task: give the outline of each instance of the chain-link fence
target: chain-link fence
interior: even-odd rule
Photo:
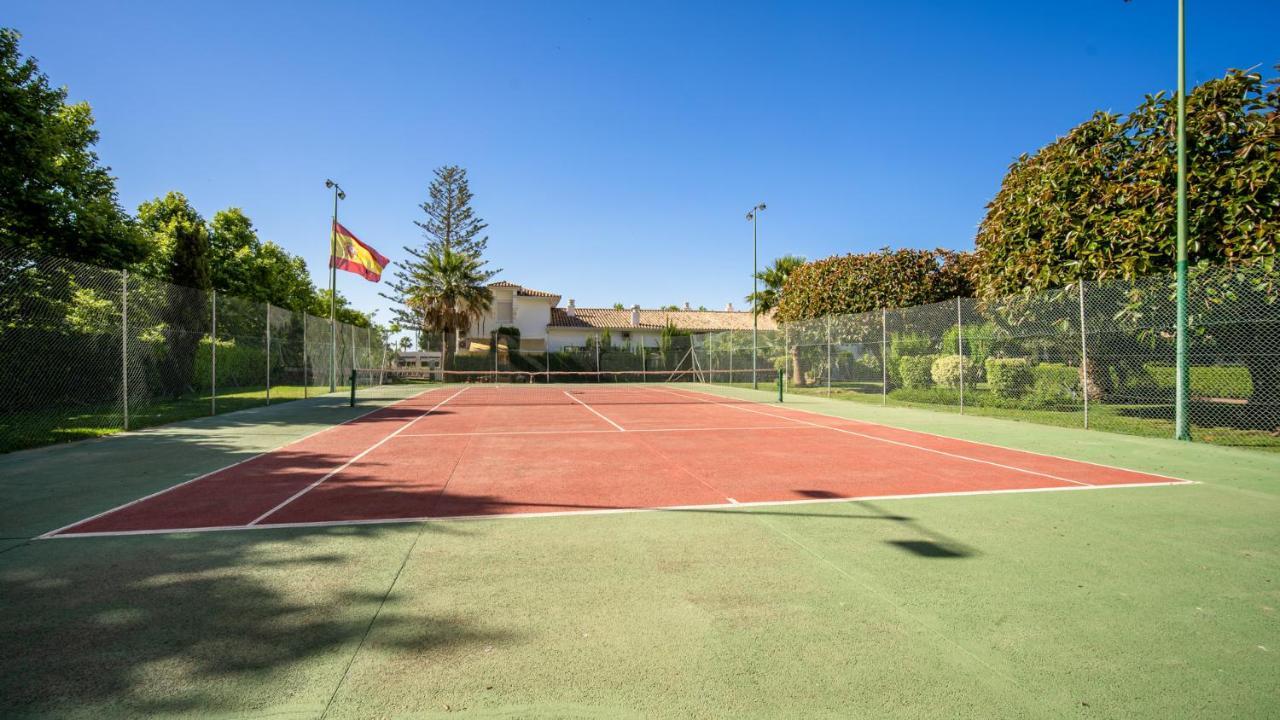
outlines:
[[[70,261],[0,251],[0,397],[6,398],[0,413],[0,451],[8,451],[329,393],[331,380],[344,392],[352,367],[375,367],[388,361],[386,339],[377,329],[338,324],[336,350],[329,345],[333,330],[328,320],[211,291],[198,291],[132,273],[105,269]]]
[[[764,368],[784,367],[789,391],[886,405],[913,406],[1168,438],[1174,433],[1176,359],[1174,281],[1170,274],[1135,281],[1084,282],[1050,292],[1019,295],[992,302],[961,299],[931,305],[826,317],[789,324],[758,344],[760,355],[752,364],[749,331],[707,335],[711,381],[743,385]],[[1269,262],[1227,267],[1194,268],[1189,280],[1189,414],[1194,440],[1280,450],[1280,277]]]
[[[694,345],[702,337],[685,334],[660,338],[655,344],[643,345],[633,342],[617,345],[606,339],[589,338],[585,345],[548,349],[530,350],[521,348],[518,339],[502,339],[485,350],[451,353],[444,365],[452,381],[480,380],[486,378],[501,378],[504,374],[517,373],[537,382],[537,373],[557,374],[556,381],[565,382],[653,381],[661,378],[661,372],[682,372],[699,370]]]

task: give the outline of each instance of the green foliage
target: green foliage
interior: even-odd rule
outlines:
[[[1099,113],[1032,155],[1023,155],[1010,168],[978,231],[976,281],[985,298],[1064,286],[1078,279],[1133,278],[1172,268],[1175,260],[1175,101],[1157,92],[1126,116]],[[1273,81],[1269,90],[1259,74],[1235,71],[1194,88],[1187,102],[1190,261],[1228,262],[1280,253],[1280,86]]]
[[[996,328],[990,322],[963,326],[963,355],[972,363],[972,369],[979,379],[985,371],[986,360],[992,355],[996,342]],[[941,339],[942,354],[959,355],[961,331],[958,326],[952,325],[947,328]]]
[[[482,316],[492,305],[492,291],[484,284],[487,278],[482,268],[484,262],[471,255],[447,249],[425,256],[421,262],[408,262],[397,275],[399,281],[393,285],[395,295],[386,296],[402,304],[396,320],[418,328],[423,332],[434,331],[449,339],[455,331],[467,329],[474,320]],[[453,350],[451,341],[444,341],[445,360]]]
[[[967,357],[963,358],[957,355],[942,355],[934,360],[930,367],[930,375],[935,385],[946,388],[960,388],[962,377],[965,383],[971,384],[977,379],[974,364]]]
[[[768,314],[777,308],[781,297],[782,290],[790,274],[796,269],[804,265],[806,261],[804,257],[793,255],[785,255],[775,259],[767,268],[756,273],[755,277],[763,284],[764,288],[746,296],[745,301],[762,314]],[[699,308],[705,311],[705,306]]]
[[[114,181],[109,168],[101,165],[93,148],[99,139],[90,107],[87,103],[66,104],[67,90],[53,87],[32,58],[22,56],[18,47],[20,36],[15,30],[0,28],[0,246],[118,268],[143,259],[147,249],[125,211],[119,205]]]
[[[470,189],[466,170],[460,166],[449,165],[436,168],[428,190],[428,200],[419,206],[426,215],[426,220],[414,222],[423,232],[425,243],[422,249],[408,247],[404,249],[421,263],[432,255],[438,255],[447,250],[481,259],[487,248],[488,237],[481,235],[488,225],[475,214],[472,204],[474,197]],[[482,282],[486,282],[501,270],[484,269],[485,262],[481,261],[476,270],[482,277]]]
[[[828,315],[860,313],[882,308],[894,308],[926,304],[973,293],[968,274],[969,257],[965,254],[943,249],[933,251],[902,249],[894,251],[885,248],[875,253],[835,256],[805,264],[791,271],[780,300],[777,315],[783,322],[810,319]]]
[[[267,356],[263,347],[237,344],[234,340],[221,340],[217,342],[216,364],[219,385],[227,385],[220,390],[238,386],[246,379],[252,379],[251,385],[261,385],[267,373]],[[213,361],[211,345],[207,337],[200,340],[195,357],[193,377],[198,385],[194,388],[197,392],[206,393],[210,391],[211,366]],[[163,352],[163,347],[158,347],[153,350]]]
[[[1029,396],[1035,406],[1049,408],[1080,403],[1080,376],[1078,368],[1072,367],[1057,363],[1041,363],[1031,368],[1032,376],[1032,385]]]
[[[498,344],[504,344],[512,351],[519,351],[521,334],[520,328],[512,326],[501,326],[494,331],[495,341],[494,347],[495,351]]]
[[[932,367],[937,356],[933,355],[902,356],[898,361],[899,375],[902,386],[911,389],[929,388],[933,383]]]
[[[902,386],[901,361],[904,357],[919,356],[930,354],[935,350],[932,338],[922,333],[895,332],[891,334],[889,346],[889,358],[887,367],[890,383],[894,386]]]
[[[1026,358],[986,358],[985,365],[987,386],[996,396],[1004,398],[1016,398],[1022,396],[1030,387],[1033,381],[1033,375],[1030,364]]]

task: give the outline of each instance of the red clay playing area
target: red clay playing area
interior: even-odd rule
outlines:
[[[441,386],[271,451],[49,533],[53,537],[404,521],[502,515],[622,511],[947,494],[1060,490],[1183,483],[1176,479],[827,416],[778,405],[735,400],[683,386],[627,385]]]

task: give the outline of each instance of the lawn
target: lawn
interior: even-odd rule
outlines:
[[[105,405],[86,405],[73,410],[62,404],[54,405],[44,409],[4,413],[4,422],[0,424],[0,453],[71,441],[105,436],[122,432],[122,408],[118,402]],[[196,393],[181,398],[157,400],[135,403],[130,409],[129,424],[131,431],[213,414],[215,408],[209,393]],[[224,413],[267,405],[267,391],[265,386],[220,390],[217,395],[216,413]],[[271,403],[302,399],[305,393],[313,397],[327,393],[328,386],[281,385],[270,388]]]
[[[737,510],[683,511],[134,537],[28,540],[43,531],[363,412],[331,397],[212,417],[106,440],[14,453],[0,461],[5,547],[0,545],[0,716],[63,718],[168,717],[366,718],[371,717],[697,717],[1060,718],[1275,717],[1280,711],[1274,680],[1280,675],[1280,458],[1270,454],[960,415],[795,396],[791,406],[1199,480],[1186,486],[778,506]],[[767,394],[723,388],[724,394],[761,400]]]

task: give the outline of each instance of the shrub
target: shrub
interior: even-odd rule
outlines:
[[[907,388],[914,389],[929,388],[932,384],[931,370],[936,356],[932,355],[921,355],[919,356],[908,356],[900,358],[898,365],[902,385]]]
[[[902,358],[917,356],[923,356],[932,352],[934,348],[932,338],[923,334],[900,332],[894,332],[891,336],[889,347],[889,355],[888,372],[891,385],[900,387],[905,385],[900,372]]]
[[[1043,407],[1052,407],[1064,405],[1073,405],[1079,402],[1079,369],[1059,363],[1042,363],[1031,368],[1033,380],[1030,396],[1036,406]]]
[[[930,368],[930,374],[934,383],[940,387],[951,388],[958,388],[961,384],[962,374],[965,381],[971,384],[976,378],[975,366],[968,358],[955,355],[944,355],[934,360]]]
[[[997,396],[1003,398],[1019,398],[1033,385],[1034,377],[1030,364],[1026,358],[988,358],[985,364],[987,383],[990,390]]]
[[[988,322],[979,324],[967,325],[963,328],[963,354],[971,364],[975,379],[980,379],[985,370],[987,358],[991,356],[995,342],[996,328]],[[942,354],[958,355],[960,328],[952,324],[944,333],[941,342]]]

